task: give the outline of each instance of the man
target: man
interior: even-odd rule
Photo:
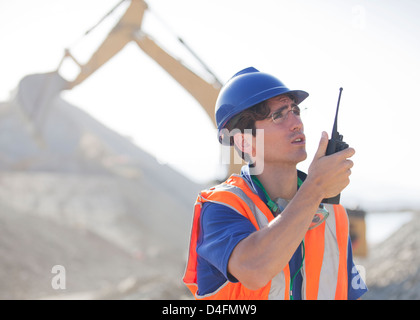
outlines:
[[[191,236],[190,251],[184,281],[197,299],[357,299],[367,290],[354,266],[346,212],[341,205],[321,204],[322,200],[337,195],[348,185],[353,163],[350,159],[355,153],[354,149],[348,148],[332,155],[325,156],[329,136],[324,131],[317,151],[306,175],[296,169],[296,165],[307,158],[304,132],[298,105],[309,95],[302,90],[289,90],[279,79],[250,67],[238,72],[223,86],[216,103],[216,117],[220,143],[232,145],[249,164],[242,168],[240,175],[233,175],[222,184],[201,192],[196,202]]]

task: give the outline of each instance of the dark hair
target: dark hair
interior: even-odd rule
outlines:
[[[238,130],[242,133],[244,133],[246,129],[251,130],[254,137],[256,136],[256,131],[255,122],[257,121],[266,119],[270,113],[270,109],[268,106],[266,100],[243,111],[230,120],[226,126],[226,129],[231,133],[234,129]],[[233,135],[229,134],[229,137],[225,137],[230,139],[230,145],[233,145],[235,149],[241,157],[241,158],[247,162],[250,160],[248,155],[241,150],[235,145]]]
[[[266,119],[270,114],[270,109],[267,103],[267,100],[266,100],[243,111],[230,120],[226,125],[226,129],[231,133],[234,129],[238,130],[243,134],[245,129],[251,129],[252,134],[255,138],[256,132],[255,122]],[[243,160],[249,162],[249,155],[241,151],[234,143],[234,139],[232,134],[225,138],[230,139],[230,145],[233,145],[236,150]],[[296,102],[295,96],[291,95],[286,95],[291,99]]]

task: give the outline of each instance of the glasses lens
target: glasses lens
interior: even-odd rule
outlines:
[[[271,115],[273,122],[276,123],[276,124],[281,122],[286,119],[289,113],[291,112],[296,116],[300,116],[301,114],[301,110],[299,106],[297,105],[292,105],[291,109],[282,109],[275,112]]]
[[[313,229],[320,225],[321,224],[328,218],[329,214],[329,213],[322,204],[322,207],[318,208],[317,212],[315,214],[311,223],[309,227],[309,230]]]
[[[300,106],[295,105],[293,106],[291,111],[297,116],[300,116],[301,112],[300,108],[298,107]]]
[[[272,119],[274,123],[278,123],[282,121],[282,120],[285,116],[286,113],[287,115],[287,111],[281,110],[279,111],[277,111],[272,114]]]

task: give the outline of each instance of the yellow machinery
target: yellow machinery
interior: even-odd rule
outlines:
[[[353,255],[361,257],[366,257],[368,254],[368,249],[366,235],[366,229],[365,218],[366,212],[360,209],[346,209],[349,217],[350,225],[349,225],[353,251]]]
[[[149,56],[154,60],[171,76],[189,92],[204,109],[215,126],[214,111],[215,103],[220,89],[222,85],[206,66],[196,57],[214,77],[214,81],[210,83],[205,80],[191,70],[163,49],[147,34],[141,28],[144,14],[148,7],[145,1],[141,0],[132,0],[126,11],[121,18],[86,64],[81,65],[71,54],[67,49],[58,69],[66,58],[71,58],[80,68],[80,74],[64,89],[71,89],[81,83],[125,47],[129,42],[133,41]],[[230,165],[229,173],[238,172],[240,171],[241,164],[236,164],[231,160]],[[231,158],[234,159],[233,152],[233,148],[231,148]],[[177,39],[190,50],[180,38]],[[123,0],[117,6],[123,2]]]

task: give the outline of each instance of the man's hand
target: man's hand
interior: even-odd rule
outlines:
[[[326,156],[325,155],[328,143],[328,134],[323,131],[318,149],[308,170],[308,176],[306,180],[312,182],[320,193],[323,199],[333,197],[340,193],[349,183],[350,181],[349,177],[351,173],[351,169],[353,166],[353,162],[349,159],[355,154],[355,150],[352,148],[347,148],[339,152]]]

